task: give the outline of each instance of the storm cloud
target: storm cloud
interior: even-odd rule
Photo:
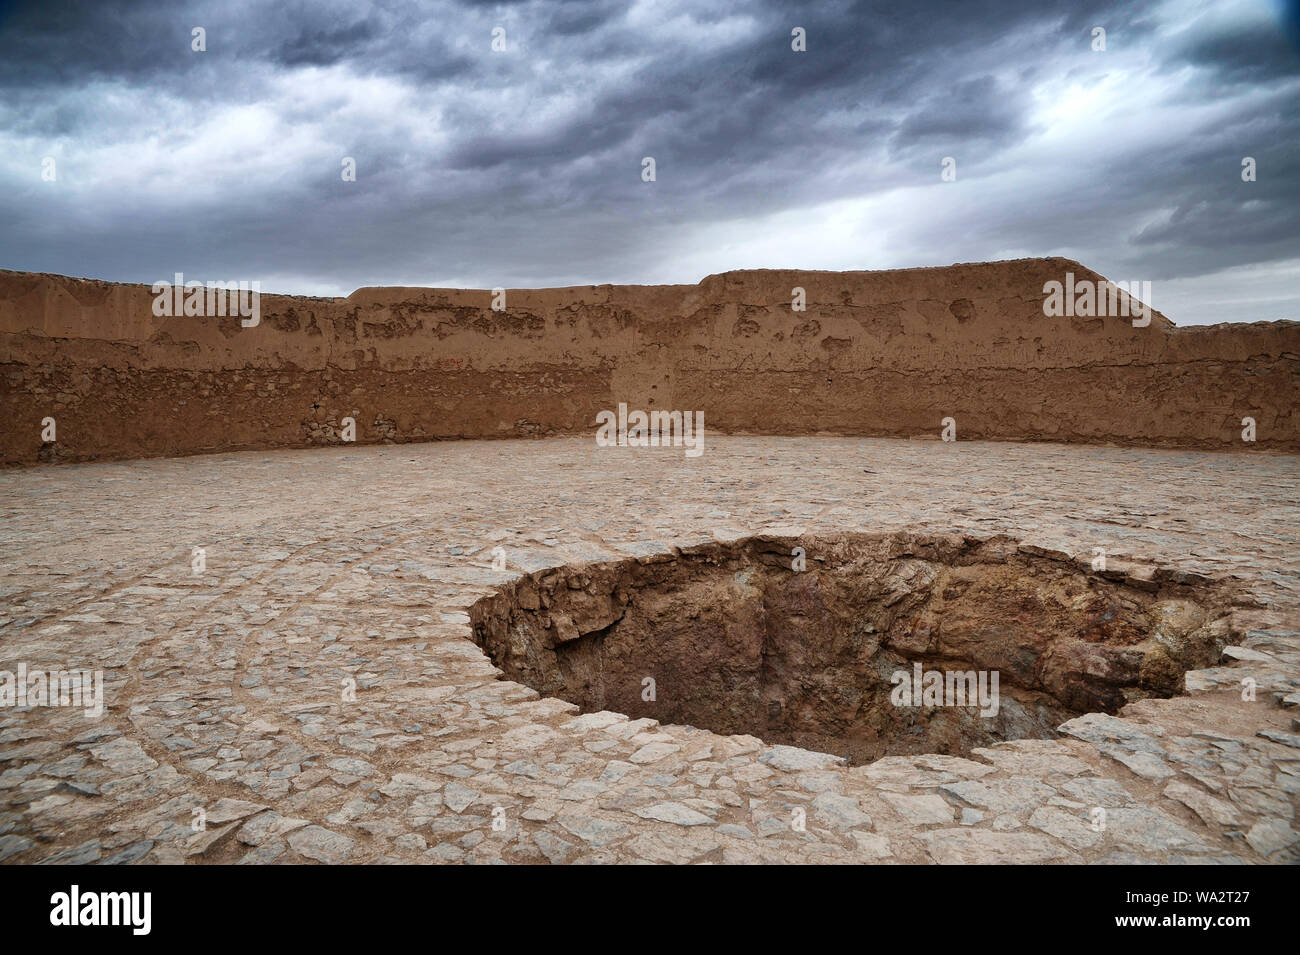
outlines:
[[[738,268],[874,269],[1065,254],[1115,279],[1152,281],[1154,305],[1180,324],[1300,317],[1300,41],[1296,3],[1243,0],[1142,4],[1062,0],[813,4],[524,0],[510,3],[280,2],[273,0],[41,0],[0,4],[0,267],[148,283],[172,276],[260,280],[265,291],[342,295],[367,284],[526,287],[611,283],[695,283],[707,274]],[[643,158],[655,158],[656,181],[642,181]],[[1242,181],[1243,158],[1255,160],[1256,182]],[[955,160],[956,181],[940,179],[944,158]],[[792,50],[793,29],[806,31],[806,52]],[[356,160],[356,182],[342,179],[344,158]],[[194,29],[204,30],[206,50],[192,50]]]

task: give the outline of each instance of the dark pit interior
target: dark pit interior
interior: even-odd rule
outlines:
[[[650,558],[552,568],[520,577],[470,608],[474,637],[508,678],[576,704],[585,712],[608,710],[837,754],[857,765],[887,755],[926,753],[962,754],[1000,740],[1055,737],[1058,724],[1088,711],[1114,711],[1133,699],[1181,693],[1185,670],[1215,664],[1228,637],[1226,584],[1177,571],[1132,565],[1094,573],[1087,563],[1024,548],[1012,539],[896,534],[809,538],[757,537],[733,543],[710,543]],[[997,711],[941,696],[942,705],[900,705],[894,673],[906,673],[910,688],[917,663],[924,673],[939,670],[943,687],[973,687],[967,680],[997,674]],[[806,569],[796,570],[795,547],[804,549]]]

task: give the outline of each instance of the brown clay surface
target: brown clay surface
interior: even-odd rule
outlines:
[[[6,465],[334,444],[342,417],[356,418],[358,444],[484,437],[527,437],[595,431],[595,414],[625,401],[632,409],[703,410],[708,432],[935,437],[945,416],[956,418],[959,437],[1243,450],[1300,450],[1300,421],[1293,412],[1300,379],[1300,324],[1284,322],[1177,328],[1157,312],[1145,329],[1124,318],[1046,318],[1042,310],[1045,282],[1102,277],[1067,258],[1047,258],[880,272],[742,271],[710,276],[697,285],[582,287],[508,291],[505,312],[492,311],[489,291],[418,288],[363,288],[344,299],[262,295],[260,326],[241,329],[238,318],[154,317],[150,287],[19,272],[0,272],[0,458]],[[58,422],[58,443],[42,451],[41,420],[50,415]],[[1241,419],[1256,419],[1257,443],[1242,443]],[[806,289],[807,311],[791,311],[791,289]]]

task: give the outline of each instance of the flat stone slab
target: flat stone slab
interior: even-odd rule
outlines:
[[[0,860],[8,864],[315,863],[990,863],[1296,861],[1300,766],[1294,703],[1300,698],[1300,552],[1280,529],[1300,526],[1300,471],[1293,456],[967,442],[713,436],[697,460],[668,449],[598,449],[590,439],[459,442],[231,454],[0,472],[8,528],[0,546],[0,670],[44,666],[103,670],[105,711],[96,719],[70,707],[0,708]],[[1187,675],[1188,695],[1070,719],[1055,739],[1002,743],[961,756],[891,756],[857,768],[832,755],[604,711],[591,714],[505,679],[472,640],[470,607],[524,569],[630,556],[650,563],[714,538],[850,532],[1006,535],[1031,552],[1087,562],[1099,546],[1121,566],[1127,557],[1200,575],[1237,574],[1255,603],[1235,610],[1230,653]],[[193,548],[204,548],[206,569],[193,571]],[[506,571],[492,569],[494,548],[505,552]]]
[[[1001,864],[1036,865],[1045,863],[1078,861],[1074,854],[1044,835],[1025,833],[1009,833],[969,828],[936,830],[920,834],[919,838],[924,842],[932,859],[938,863],[968,865]]]
[[[317,826],[310,826],[289,835],[288,840],[290,847],[299,854],[307,858],[327,864],[338,864],[348,861],[356,842],[348,837]]]

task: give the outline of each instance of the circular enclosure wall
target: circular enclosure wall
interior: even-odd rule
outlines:
[[[1185,670],[1214,664],[1227,640],[1228,592],[1224,583],[1167,570],[1093,572],[1088,565],[1027,551],[1011,539],[899,535],[807,538],[757,537],[733,543],[711,543],[649,558],[551,568],[519,578],[470,609],[475,638],[507,677],[592,712],[604,709],[842,755],[857,764],[887,755],[929,752],[959,754],[999,740],[1054,737],[1057,725],[1086,711],[1114,711],[1132,699],[1180,693]]]

